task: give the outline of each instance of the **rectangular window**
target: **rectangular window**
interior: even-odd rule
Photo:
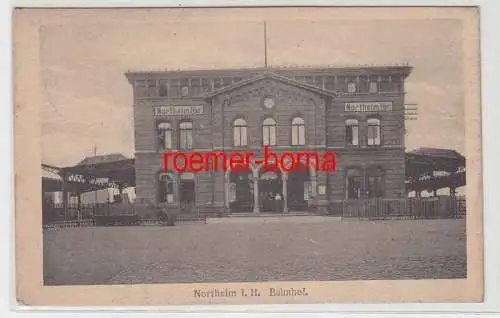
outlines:
[[[223,83],[222,84],[222,79],[220,78],[215,78],[214,81],[214,89],[218,89],[222,87]]]
[[[185,150],[192,149],[193,145],[192,126],[190,123],[184,123],[182,124],[181,124],[179,133],[180,139],[180,145],[179,143],[180,149],[181,149]]]
[[[179,97],[181,94],[180,82],[178,79],[174,79],[170,81],[170,89],[169,96],[174,97]]]
[[[355,125],[354,124],[346,126],[346,140],[348,145],[354,146],[358,146],[359,144],[359,129],[358,125]]]
[[[372,146],[375,145],[380,145],[380,126],[375,124],[369,124],[368,127],[368,139],[367,141],[368,145]]]
[[[195,79],[191,79],[191,82],[192,94],[197,95],[198,95],[202,92],[201,87],[201,80],[198,78],[193,78]]]
[[[138,88],[146,88],[147,86],[147,82],[144,80],[136,80],[135,82],[135,86]]]
[[[202,92],[210,92],[212,89],[212,81],[210,79],[204,78],[202,80],[202,85],[201,83],[202,88]]]
[[[334,90],[335,88],[335,81],[334,76],[327,76],[325,80],[325,88],[329,90]]]
[[[188,96],[189,94],[189,87],[187,86],[183,86],[181,90],[181,96],[184,97]]]
[[[233,83],[233,78],[229,77],[225,77],[221,80],[223,81],[223,86],[227,86]]]
[[[371,93],[377,93],[378,91],[378,86],[377,82],[370,82],[369,91]]]
[[[356,84],[354,83],[349,83],[347,89],[348,87],[348,93],[355,93],[356,91]]]
[[[164,97],[168,96],[168,80],[160,80],[159,83],[159,96]]]

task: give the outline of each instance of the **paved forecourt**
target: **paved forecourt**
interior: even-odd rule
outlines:
[[[194,224],[171,227],[142,226],[138,227],[101,227],[51,230],[44,233],[44,280],[47,285],[74,284],[105,284],[272,281],[388,279],[466,278],[466,255],[465,220],[427,220],[371,222],[367,221],[354,221],[342,222],[337,218],[309,216],[296,217],[237,218],[209,219],[208,224]]]

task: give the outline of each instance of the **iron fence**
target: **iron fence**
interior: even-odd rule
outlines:
[[[364,199],[336,201],[331,203],[328,210],[329,214],[342,216],[344,218],[373,219],[428,219],[451,218],[461,218],[465,217],[466,211],[466,201],[464,196],[436,196],[438,197],[418,198],[384,199]]]

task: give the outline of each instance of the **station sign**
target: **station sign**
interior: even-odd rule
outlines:
[[[198,115],[203,114],[203,105],[154,105],[153,108],[153,116],[181,116]]]
[[[345,112],[383,112],[392,111],[392,102],[363,102],[359,103],[345,103]]]

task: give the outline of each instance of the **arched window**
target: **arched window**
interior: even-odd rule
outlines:
[[[354,146],[358,146],[359,144],[359,125],[357,120],[355,119],[350,119],[346,120],[346,141],[347,145]]]
[[[174,203],[174,180],[171,173],[163,173],[159,175],[159,202],[170,203]]]
[[[233,130],[234,146],[247,146],[248,142],[247,141],[247,123],[244,119],[240,118],[236,119],[233,123]]]
[[[292,145],[305,145],[305,122],[302,118],[298,117],[297,117],[292,120],[292,125],[291,132],[292,136],[291,141]]]
[[[263,145],[269,145],[273,146],[276,145],[276,123],[274,119],[270,118],[266,118],[263,122],[263,127],[262,125],[263,133]]]
[[[172,127],[170,123],[163,122],[158,124],[158,129],[159,147],[164,150],[173,148],[172,147]]]
[[[186,150],[188,149],[192,149],[193,143],[193,127],[192,122],[181,122],[179,125],[179,143],[180,149]]]
[[[376,145],[380,145],[381,143],[380,124],[380,120],[375,118],[371,118],[367,120],[368,124],[368,135],[367,144],[370,146]]]
[[[348,93],[355,93],[356,91],[356,84],[352,82],[350,83],[348,83]]]

